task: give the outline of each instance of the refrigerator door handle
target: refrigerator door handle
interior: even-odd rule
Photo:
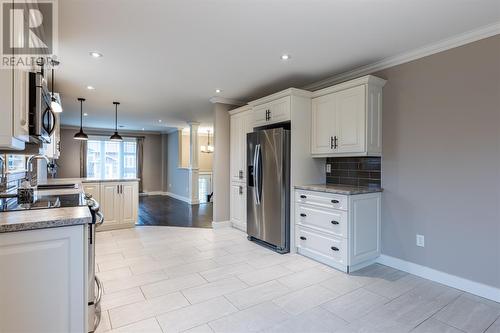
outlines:
[[[254,179],[254,187],[255,203],[260,206],[260,194],[261,192],[259,178],[260,180],[260,151],[261,147],[259,143],[255,146],[254,159],[253,163],[254,167],[253,177]]]

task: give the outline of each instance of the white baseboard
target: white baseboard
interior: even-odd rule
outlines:
[[[150,192],[145,192],[139,193],[139,196],[145,196],[162,195],[166,195],[166,192],[160,191],[148,191]]]
[[[500,302],[500,288],[498,288],[463,278],[424,266],[397,258],[385,255],[381,255],[377,260],[378,263],[398,269],[420,277],[446,285],[472,294],[498,302]]]
[[[239,230],[245,232],[245,234],[247,230],[246,229],[246,224],[242,223],[231,222],[232,227]]]
[[[192,204],[190,198],[182,196],[169,192],[164,192],[165,194],[166,195],[178,200],[180,200],[187,203]]]
[[[231,227],[231,222],[229,221],[222,221],[218,222],[212,221],[212,227],[213,229],[217,229]]]

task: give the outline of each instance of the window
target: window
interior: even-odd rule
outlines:
[[[135,139],[125,139],[121,142],[115,141],[110,141],[106,138],[101,138],[91,137],[87,142],[87,178],[109,179],[132,178],[137,177],[137,154],[136,156],[137,145]]]

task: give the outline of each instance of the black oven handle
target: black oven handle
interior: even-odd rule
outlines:
[[[47,107],[44,112],[42,116],[42,126],[49,136],[54,132],[55,126],[56,118],[51,108]],[[46,123],[45,119],[46,120],[48,121]]]

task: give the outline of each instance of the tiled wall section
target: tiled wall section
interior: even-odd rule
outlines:
[[[336,158],[328,158],[326,163],[331,165],[331,172],[326,174],[327,183],[358,186],[381,187],[381,157],[338,157]]]

